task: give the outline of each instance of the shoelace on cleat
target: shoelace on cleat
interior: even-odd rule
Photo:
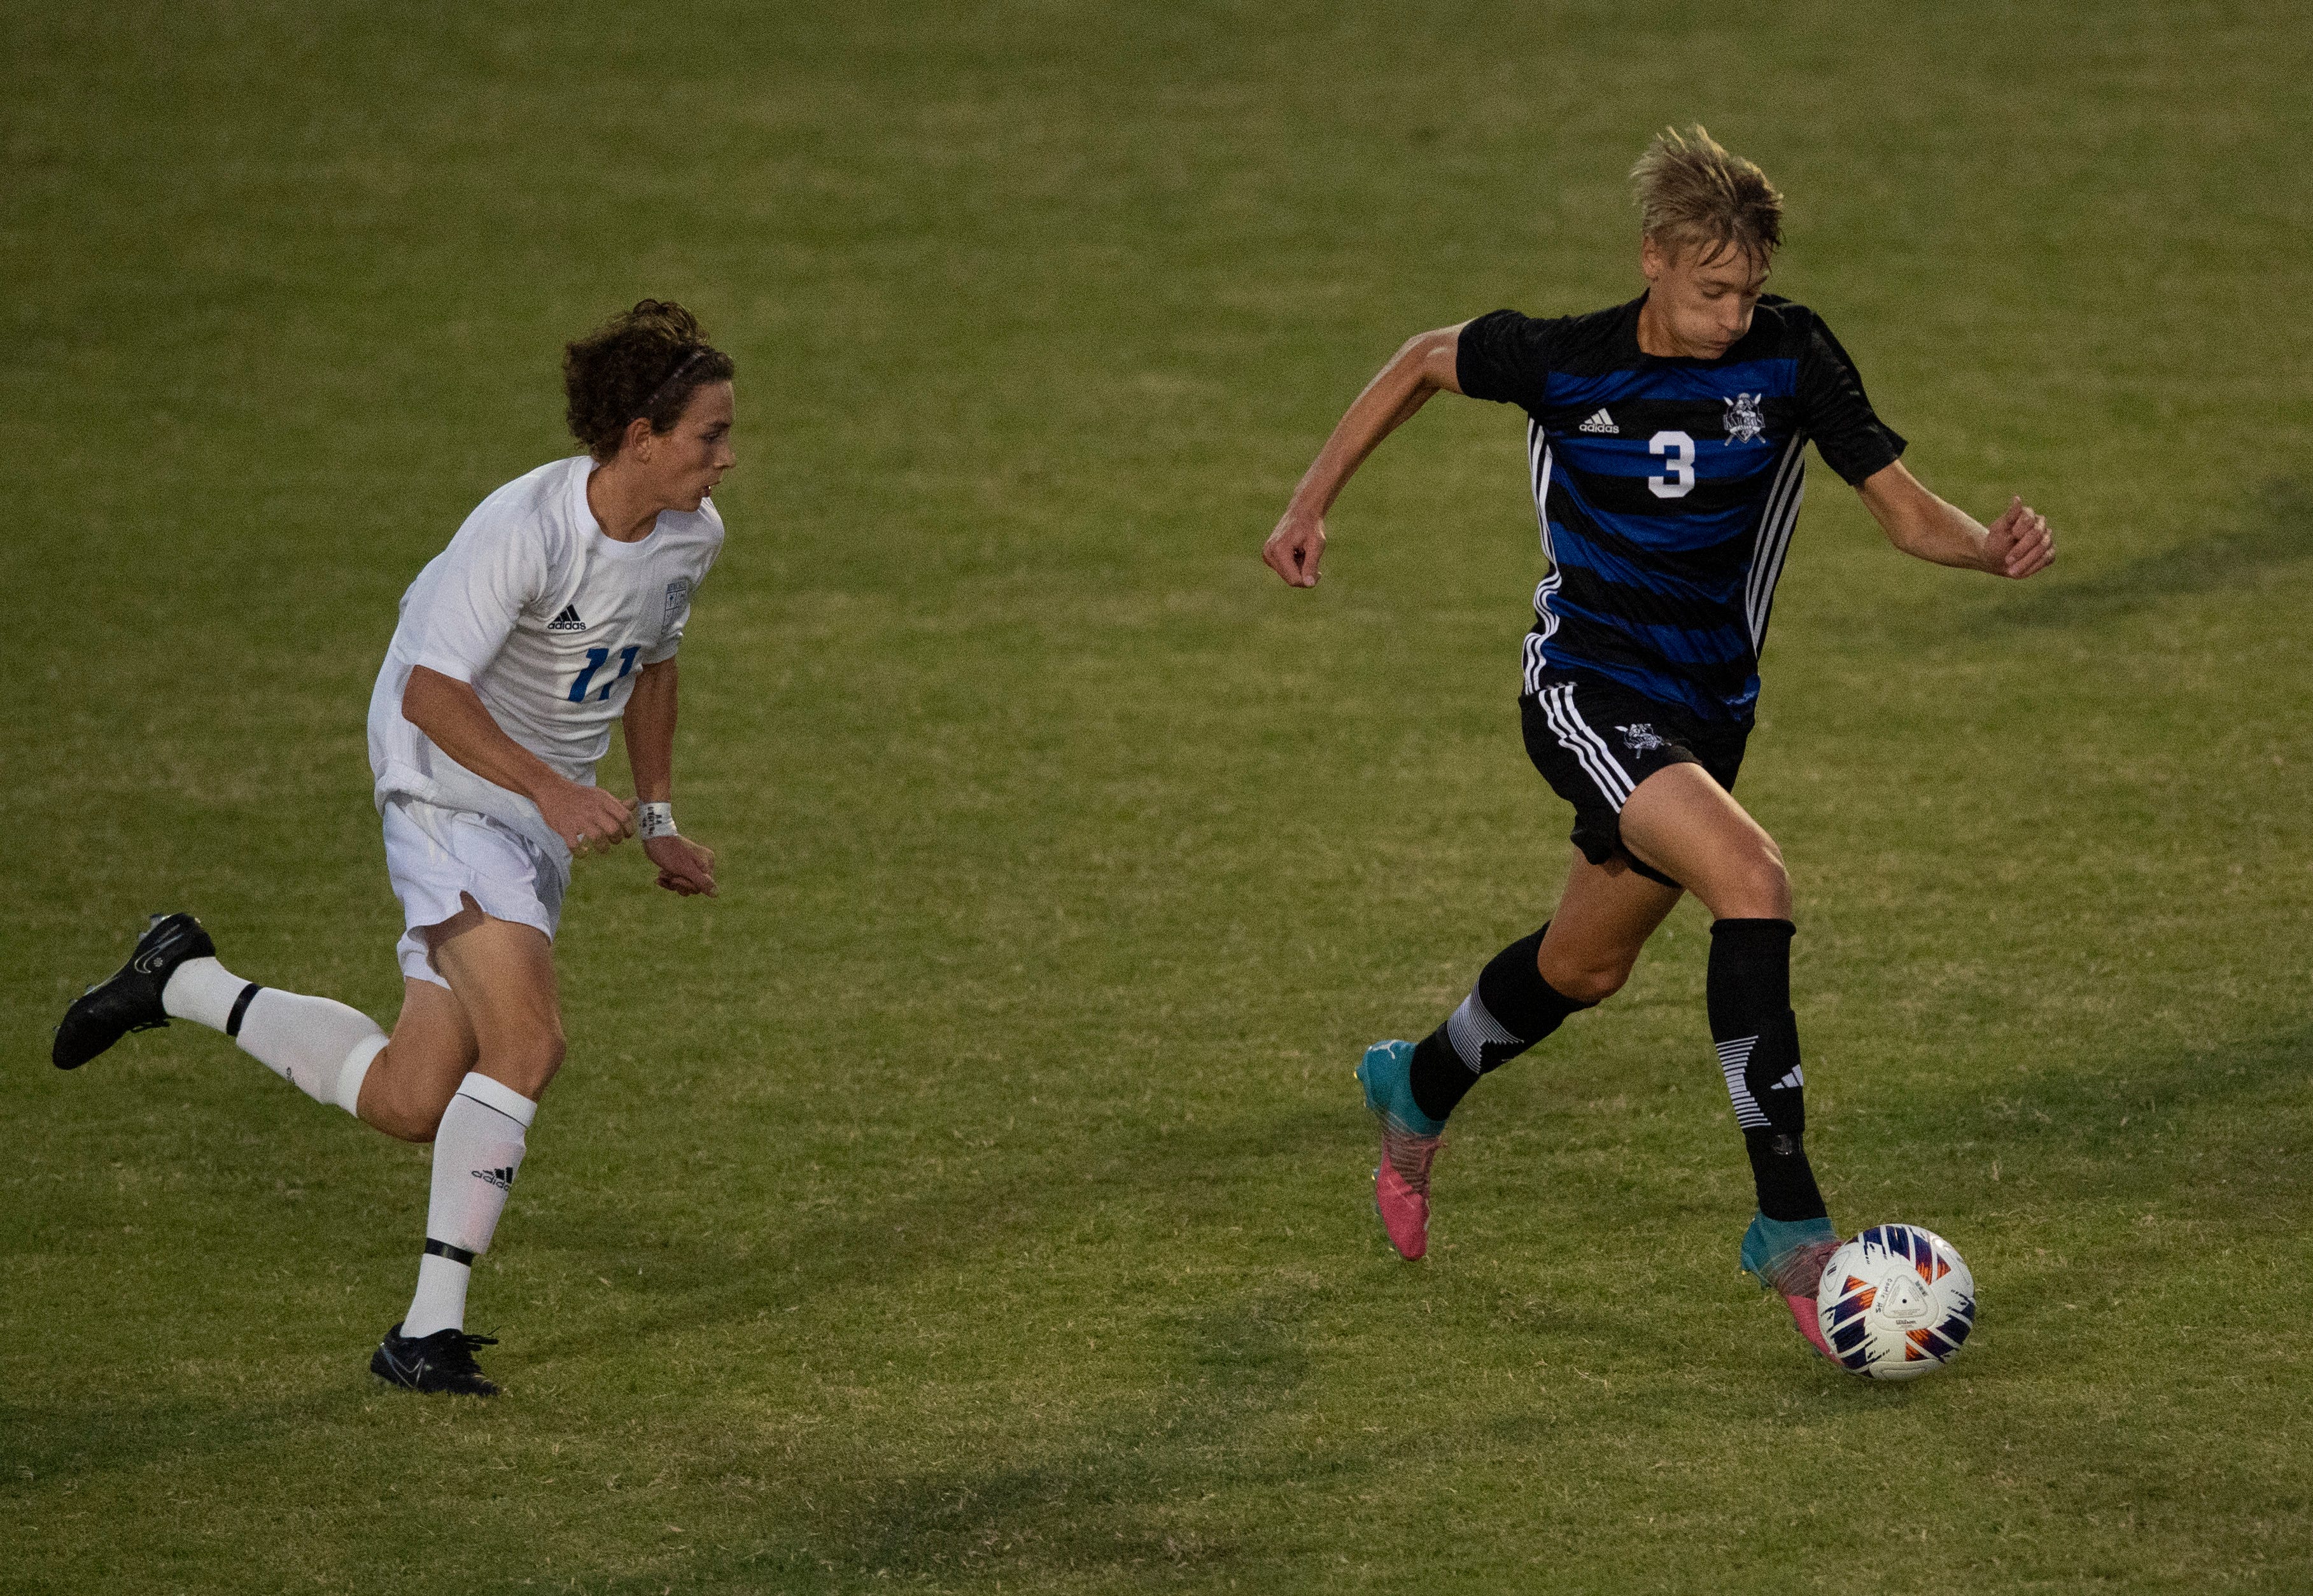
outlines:
[[[498,1345],[497,1338],[450,1329],[425,1338],[419,1344],[425,1356],[447,1372],[479,1372],[473,1353],[478,1347]]]
[[[1442,1142],[1442,1136],[1420,1136],[1407,1129],[1388,1115],[1382,1117],[1382,1140],[1384,1158],[1414,1194],[1426,1197],[1429,1193],[1430,1169]]]

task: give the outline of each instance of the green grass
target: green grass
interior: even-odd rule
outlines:
[[[2302,222],[2313,37],[2289,4],[1741,8],[1022,4],[946,7],[614,8],[11,5],[0,77],[12,690],[0,697],[7,1059],[0,1128],[0,1589],[14,1591],[2298,1591],[2311,1583],[2309,910],[2313,278]],[[1288,594],[1253,552],[1340,407],[1404,335],[1503,304],[1577,311],[1635,292],[1623,171],[1653,126],[1701,118],[1792,196],[1781,287],[1828,315],[1930,484],[1982,513],[2022,489],[2061,529],[2057,571],[2019,588],[1903,562],[1822,471],[1785,579],[1744,794],[1793,860],[1816,1160],[1840,1217],[1929,1223],[1965,1250],[1982,1284],[1983,1328],[1949,1374],[1881,1390],[1820,1367],[1732,1267],[1748,1183],[1700,1012],[1703,918],[1682,909],[1623,995],[1473,1095],[1441,1166],[1437,1250],[1418,1268],[1389,1257],[1366,1205],[1371,1151],[1348,1072],[1362,1042],[1432,1025],[1488,953],[1548,910],[1568,822],[1520,751],[1510,694],[1536,554],[1513,413],[1441,400],[1378,455],[1341,504],[1325,586]],[[720,902],[654,895],[634,857],[582,868],[559,946],[573,1048],[474,1302],[510,1396],[488,1407],[405,1399],[361,1372],[410,1284],[427,1165],[181,1026],[64,1077],[45,1065],[48,1027],[148,908],[196,907],[244,974],[390,1011],[399,994],[361,721],[400,589],[489,488],[559,452],[558,342],[646,292],[690,302],[741,363],[742,467],[722,495],[733,535],[686,647],[680,812],[724,857]]]

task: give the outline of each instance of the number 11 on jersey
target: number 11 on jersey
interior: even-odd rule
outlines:
[[[595,647],[586,650],[587,663],[576,677],[568,696],[569,702],[584,702],[595,674],[609,662],[611,652],[609,648]],[[613,686],[630,672],[640,645],[632,644],[619,651],[619,669],[616,676],[601,688],[601,699],[606,702]]]

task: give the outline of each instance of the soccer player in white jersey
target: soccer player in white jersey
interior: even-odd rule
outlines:
[[[679,648],[695,595],[725,538],[710,491],[732,467],[733,364],[681,306],[647,299],[565,352],[569,426],[589,452],[541,467],[491,494],[410,586],[369,707],[369,748],[391,879],[408,927],[395,950],[405,978],[403,1007],[390,1036],[364,1013],[332,1000],[268,989],[226,970],[201,924],[188,913],[154,916],[127,966],[72,1004],[55,1037],[54,1063],[75,1069],[128,1032],[187,1019],[216,1030],[318,1101],[341,1107],[388,1136],[434,1145],[429,1210],[415,1298],[371,1359],[374,1373],[415,1390],[495,1395],[472,1355],[490,1339],[463,1330],[471,1260],[488,1248],[522,1161],[537,1105],[565,1056],[551,945],[575,855],[602,854],[639,831],[658,885],[684,897],[716,892],[713,852],[677,831],[671,809]],[[632,803],[594,785],[613,723],[621,723],[638,796]]]

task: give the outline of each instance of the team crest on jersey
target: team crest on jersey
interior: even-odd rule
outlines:
[[[1766,424],[1761,407],[1764,395],[1739,392],[1726,400],[1724,429],[1728,443],[1755,441],[1764,434]]]
[[[1659,735],[1648,723],[1617,726],[1631,753],[1640,754],[1670,746],[1667,740]]]
[[[688,576],[675,578],[668,583],[665,591],[662,626],[663,629],[673,627],[682,615],[689,601],[691,590],[691,581]]]

